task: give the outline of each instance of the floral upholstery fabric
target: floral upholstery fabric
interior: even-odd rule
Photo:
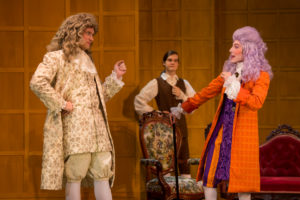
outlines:
[[[164,170],[168,169],[172,165],[173,159],[174,150],[173,145],[173,128],[164,123],[160,123],[154,122],[150,123],[145,127],[144,132],[144,139],[147,150],[147,152],[149,156],[149,158],[158,160],[162,165],[163,169]]]
[[[179,189],[179,193],[184,194],[188,194],[203,193],[203,190],[202,181],[196,182],[196,180],[191,178],[186,178],[178,176]],[[146,186],[147,192],[149,192],[162,193],[162,189],[158,182],[158,179],[156,178],[149,181]],[[176,185],[176,181],[174,176],[165,176],[164,178],[170,187],[172,192],[176,192],[175,185]]]

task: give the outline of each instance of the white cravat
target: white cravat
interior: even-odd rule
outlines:
[[[167,81],[167,84],[168,82],[171,86],[175,86],[179,78],[178,77],[176,74],[172,76],[171,76],[166,73],[162,73],[161,76],[162,79],[166,81]]]
[[[243,66],[243,62],[241,62],[237,64],[236,68],[236,72],[229,77],[225,82],[223,86],[227,89],[225,89],[225,94],[227,94],[227,97],[232,100],[236,99],[237,96],[239,91],[240,91],[241,83],[240,84],[241,78],[241,73]]]

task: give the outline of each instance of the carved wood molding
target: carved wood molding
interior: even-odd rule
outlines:
[[[277,129],[273,130],[270,134],[271,135],[267,136],[266,141],[267,141],[276,136],[279,135],[291,134],[296,136],[296,137],[300,138],[300,134],[297,130],[293,129],[290,125],[284,124],[280,124],[282,125],[278,125]]]

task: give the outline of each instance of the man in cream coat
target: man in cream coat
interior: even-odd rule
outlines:
[[[44,138],[41,189],[54,190],[61,189],[63,184],[63,174],[65,174],[66,180],[66,199],[71,200],[80,200],[80,187],[81,183],[87,185],[94,185],[95,196],[97,200],[104,199],[112,199],[110,188],[113,184],[115,168],[115,158],[113,142],[109,128],[106,112],[105,102],[113,96],[121,89],[124,84],[121,80],[126,71],[126,67],[124,61],[119,61],[115,64],[111,75],[106,78],[104,83],[101,82],[94,64],[91,57],[90,49],[94,39],[93,36],[98,30],[98,25],[95,19],[91,14],[85,13],[80,13],[69,17],[64,21],[47,48],[49,52],[45,54],[43,61],[39,65],[31,79],[30,86],[33,92],[38,96],[48,109],[48,113],[44,127]]]

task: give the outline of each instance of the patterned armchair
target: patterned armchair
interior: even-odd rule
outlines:
[[[154,112],[145,113],[140,121],[140,143],[144,158],[141,160],[141,164],[145,165],[147,170],[146,183],[147,199],[163,199],[167,200],[176,198],[176,190],[175,186],[176,184],[175,177],[168,175],[174,172],[174,155],[172,122],[170,114],[161,112],[153,111]],[[180,199],[203,199],[204,197],[202,186],[202,182],[196,182],[196,179],[182,177],[178,176]],[[181,142],[180,130],[176,129],[177,150],[178,152]],[[188,161],[191,164],[199,164],[199,160],[192,159]]]

